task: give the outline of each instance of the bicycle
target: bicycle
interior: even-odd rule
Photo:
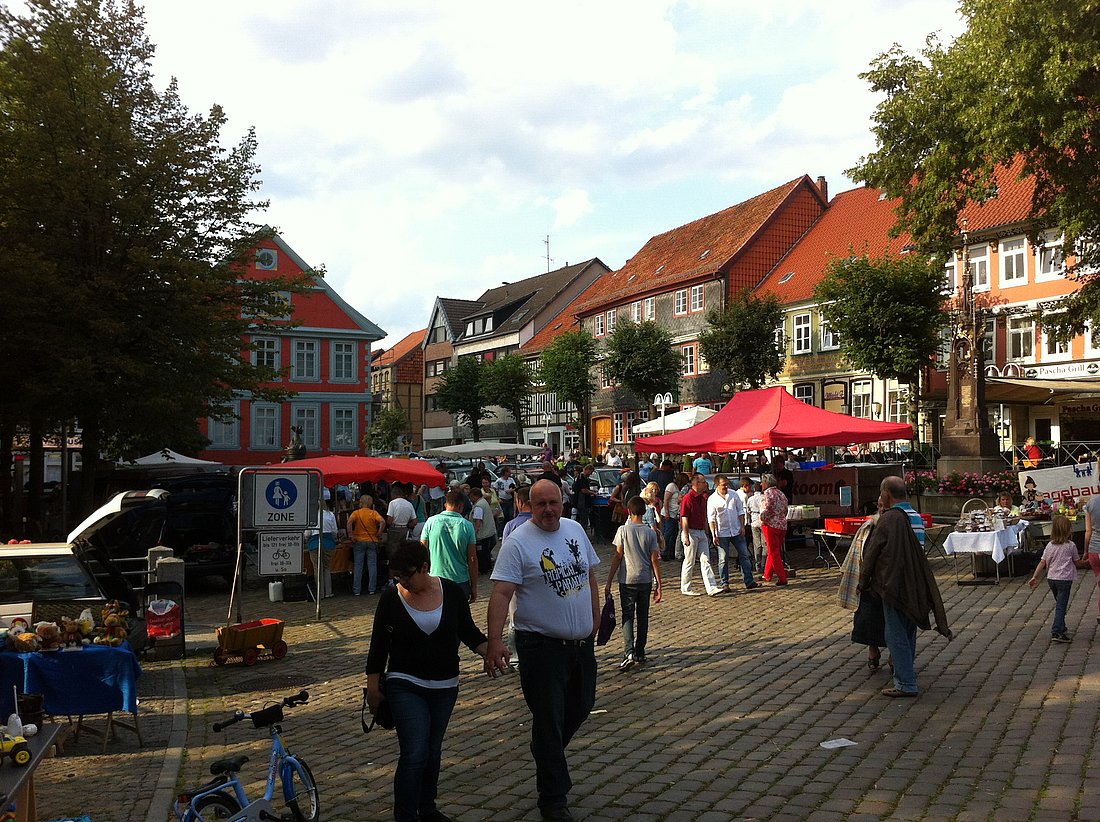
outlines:
[[[174,804],[175,813],[182,822],[224,822],[266,821],[319,822],[319,795],[313,775],[305,761],[288,751],[282,737],[283,708],[308,703],[309,694],[305,690],[251,713],[237,710],[230,720],[213,724],[213,730],[217,732],[250,718],[255,728],[270,728],[272,748],[265,792],[262,798],[249,802],[238,773],[249,758],[246,754],[221,759],[211,764],[210,771],[215,778],[199,788],[181,793]],[[290,813],[289,817],[275,814],[273,802],[277,776],[281,782],[284,802]]]

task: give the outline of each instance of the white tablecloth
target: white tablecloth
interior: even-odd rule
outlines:
[[[1021,526],[1009,526],[1002,530],[985,532],[951,532],[944,543],[944,549],[948,554],[963,553],[986,553],[991,554],[995,562],[999,563],[1004,560],[1008,552],[1018,548],[1018,534]],[[1022,528],[1027,529],[1027,523],[1022,523]]]

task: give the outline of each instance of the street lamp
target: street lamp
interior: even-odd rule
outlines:
[[[657,394],[654,398],[654,406],[660,410],[662,425],[662,435],[666,434],[665,408],[673,403],[673,398],[670,392],[666,392],[663,394]]]

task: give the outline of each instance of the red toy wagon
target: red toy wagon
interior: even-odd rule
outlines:
[[[240,656],[245,664],[251,666],[262,656],[266,658],[281,659],[286,655],[289,646],[282,640],[284,621],[276,619],[262,619],[254,621],[216,628],[219,646],[214,652],[214,663],[223,666],[231,656]]]

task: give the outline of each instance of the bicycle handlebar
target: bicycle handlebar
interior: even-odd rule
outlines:
[[[303,689],[297,694],[283,698],[275,707],[278,712],[280,706],[293,707],[308,703],[310,693]],[[247,713],[238,709],[231,718],[225,721],[214,723],[213,728],[214,732],[219,732],[237,723],[253,717],[253,713]],[[281,711],[275,717],[266,716],[267,721],[281,721]]]

